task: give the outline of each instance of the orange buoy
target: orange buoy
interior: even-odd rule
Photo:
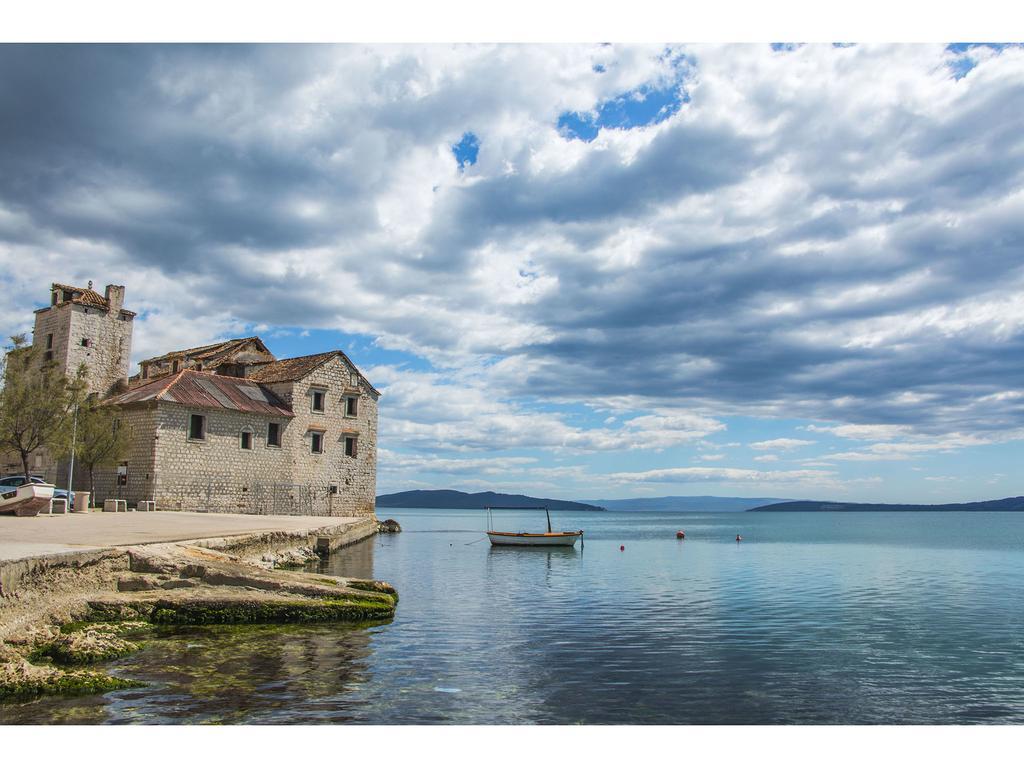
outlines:
[[[680,530],[676,532],[676,538],[679,539],[685,539],[685,532],[681,530]]]
[[[624,551],[625,548],[624,545],[620,545],[620,551]]]

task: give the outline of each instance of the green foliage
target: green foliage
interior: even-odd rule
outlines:
[[[67,436],[74,436],[73,444],[70,439],[62,447],[61,454],[67,456],[73,446],[76,464],[85,468],[89,472],[91,497],[95,497],[95,485],[94,478],[96,469],[114,466],[127,455],[129,444],[129,431],[122,418],[120,410],[114,406],[104,406],[96,396],[76,397],[77,417],[75,427]]]
[[[64,434],[70,430],[73,407],[82,388],[82,371],[70,382],[55,363],[42,360],[38,350],[26,344],[25,335],[11,336],[12,345],[4,359],[0,397],[0,451],[11,451],[20,455],[25,475],[29,477],[29,456],[44,447],[58,453],[64,442]]]

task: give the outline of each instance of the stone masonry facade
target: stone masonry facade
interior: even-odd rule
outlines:
[[[81,289],[56,284],[51,288],[51,305],[36,311],[32,345],[41,352],[43,358],[54,361],[68,376],[74,376],[80,365],[85,365],[87,390],[102,396],[110,394],[117,386],[127,384],[127,374],[131,353],[134,313],[123,309],[125,286],[107,285],[104,297],[94,293],[91,288]]]

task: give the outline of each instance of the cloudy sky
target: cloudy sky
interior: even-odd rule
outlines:
[[[136,322],[134,359],[230,337],[260,334],[279,357],[343,347],[382,392],[379,491],[445,487],[521,491],[574,498],[709,494],[935,502],[1018,495],[1024,419],[1024,49],[1013,46],[923,45],[474,45],[360,46],[0,46],[0,333],[31,330],[32,310],[47,301],[49,282],[124,282]]]

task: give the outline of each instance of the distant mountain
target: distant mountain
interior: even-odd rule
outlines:
[[[601,511],[604,507],[571,501],[531,497],[523,495],[498,493],[494,492],[468,493],[452,490],[415,490],[377,496],[376,502],[378,507],[389,508],[399,507],[410,508],[469,509],[482,509],[486,506],[544,506],[554,510]]]
[[[791,501],[755,507],[752,511],[926,511],[1024,511],[1024,495],[1002,499],[965,503],[912,505],[906,504],[873,504],[820,501]]]
[[[588,504],[595,504],[616,512],[743,512],[755,506],[783,501],[787,499],[759,498],[751,499],[728,496],[658,496],[653,498],[627,499],[583,499]]]

